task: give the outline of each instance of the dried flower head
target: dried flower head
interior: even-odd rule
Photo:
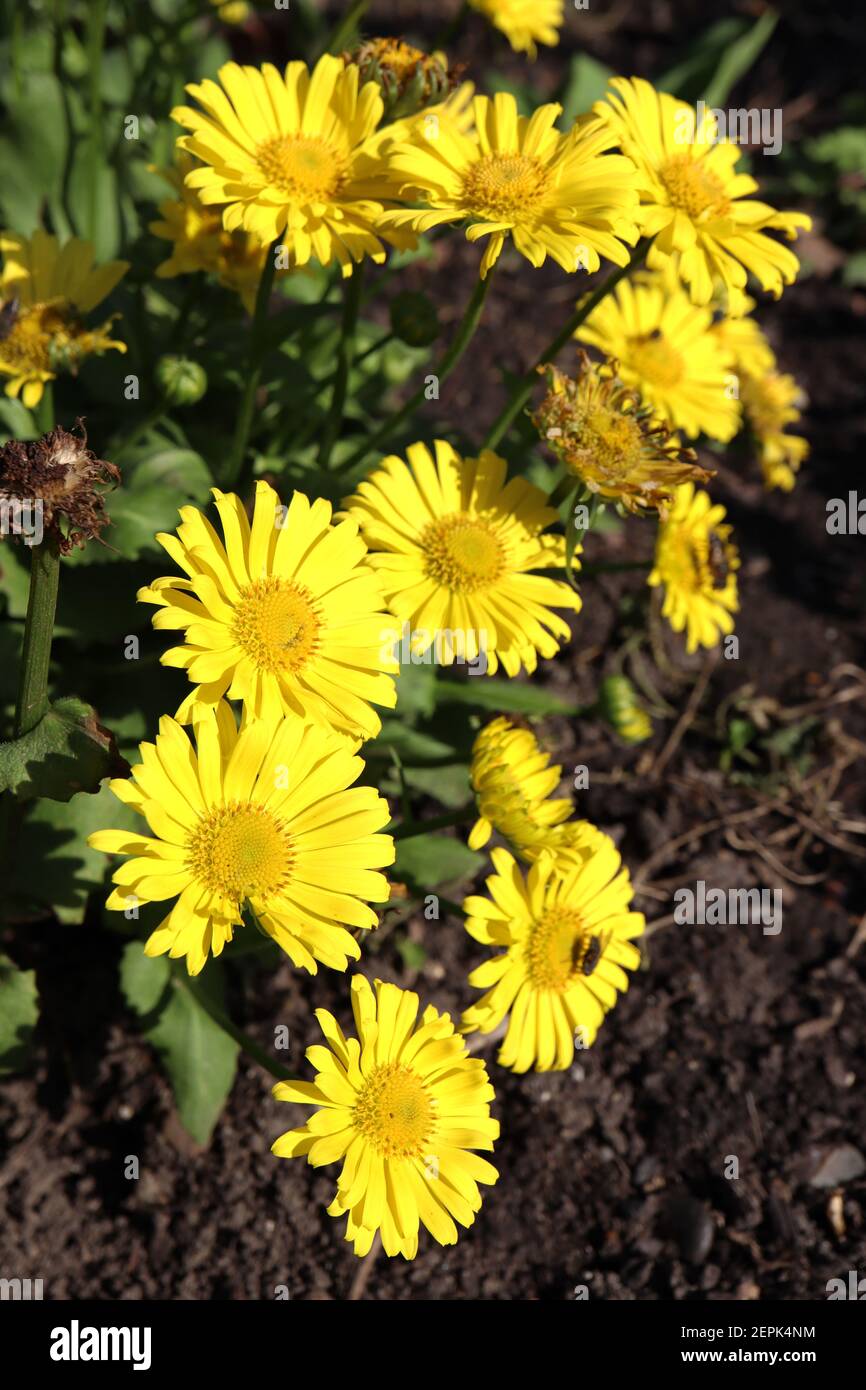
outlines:
[[[695,451],[685,447],[636,392],[624,386],[618,377],[618,364],[614,358],[600,364],[593,363],[582,349],[578,351],[578,375],[574,380],[552,366],[545,367],[549,390],[532,419],[543,439],[565,465],[591,492],[620,501],[629,511],[637,513],[644,509],[665,509],[676,486],[688,480],[705,481],[712,475],[695,463]]]
[[[97,457],[88,447],[83,421],[79,417],[73,433],[59,426],[35,442],[11,440],[0,448],[0,503],[34,503],[41,508],[44,539],[53,541],[61,554],[67,554],[76,546],[83,547],[88,540],[97,539],[108,522],[101,489],[119,484],[121,475],[115,464]]]
[[[372,81],[378,85],[384,102],[384,117],[386,121],[407,116],[444,99],[456,84],[457,74],[450,71],[444,53],[427,54],[397,38],[372,38],[361,43],[353,50],[342,53],[343,61],[358,68],[361,83]]]

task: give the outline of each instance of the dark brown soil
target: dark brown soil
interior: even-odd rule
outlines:
[[[660,774],[652,769],[677,720],[659,722],[652,744],[626,751],[595,722],[545,721],[542,733],[563,763],[591,768],[580,811],[615,836],[633,873],[652,857],[646,881],[660,886],[637,905],[661,925],[649,938],[645,966],[589,1051],[566,1073],[519,1078],[490,1062],[503,1134],[495,1158],[501,1174],[473,1228],[450,1250],[426,1243],[414,1264],[378,1257],[360,1293],[370,1299],[571,1299],[579,1285],[607,1299],[824,1299],[828,1279],[866,1268],[866,1178],[847,1146],[866,1151],[866,1093],[863,1086],[866,948],[853,940],[866,909],[862,858],[838,846],[862,838],[837,826],[863,814],[864,699],[832,703],[834,694],[856,686],[864,632],[864,539],[827,536],[824,503],[860,483],[866,425],[862,396],[866,300],[834,279],[813,276],[762,314],[783,362],[809,389],[812,456],[793,495],[763,494],[753,461],[724,460],[714,490],[730,511],[744,555],[739,661],[719,662],[699,710]],[[289,1109],[270,1100],[268,1077],[246,1059],[208,1151],[197,1151],[178,1126],[169,1089],[117,993],[116,939],[93,926],[73,930],[44,922],[7,943],[20,964],[36,968],[43,1004],[35,1074],[7,1082],[0,1095],[0,1271],[44,1279],[48,1298],[270,1299],[282,1284],[294,1299],[346,1299],[360,1268],[325,1209],[334,1185],[330,1174],[271,1158],[269,1144],[289,1123]],[[528,363],[567,308],[570,291],[558,273],[532,273],[525,266],[504,272],[476,347],[435,409],[476,441],[501,402],[498,370]],[[753,816],[772,791],[724,780],[713,725],[723,701],[750,683],[773,728],[785,727],[786,711],[813,704],[822,719],[790,809]],[[809,93],[816,99],[796,130],[822,129],[856,56],[842,43],[845,15],[789,5],[776,41],[737,96],[738,105],[783,105]],[[314,1006],[346,1014],[345,978],[325,972],[312,981],[278,962],[235,976],[232,1014],[266,1047],[280,1022],[292,1031],[287,1065],[303,1071]],[[595,56],[626,71],[653,72],[708,19],[703,4],[624,5],[586,20],[580,39]],[[589,700],[630,629],[623,596],[641,591],[640,578],[617,575],[587,584],[572,646],[542,678],[577,702]],[[715,886],[782,886],[785,922],[778,937],[754,927],[665,925],[675,887],[702,879]],[[416,919],[410,929],[427,950],[427,964],[414,983],[426,999],[457,1012],[467,1003],[466,972],[480,957],[458,921]],[[454,305],[473,270],[475,253],[450,238],[437,268],[408,277]],[[633,524],[623,536],[592,540],[588,560],[633,558],[651,549],[650,529]],[[361,964],[399,982],[408,980],[391,934]],[[461,58],[515,65],[478,24]],[[700,666],[684,684],[653,674],[661,692],[682,711]],[[390,28],[408,27],[418,7],[390,4],[377,11],[399,17]],[[713,821],[721,823],[677,849],[668,842]],[[541,60],[540,73],[554,79],[563,53]],[[125,1181],[124,1161],[140,1158],[140,1181]]]

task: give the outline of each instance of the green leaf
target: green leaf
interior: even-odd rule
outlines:
[[[63,697],[52,704],[48,711],[33,729],[19,738],[0,744],[0,792],[9,791],[19,800],[45,797],[65,802],[78,792],[95,792],[105,776],[122,773],[112,735],[100,726],[91,707],[74,697]]]
[[[451,745],[426,733],[408,727],[392,717],[384,719],[382,728],[375,740],[365,746],[365,757],[369,762],[371,758],[389,756],[389,749],[395,750],[406,765],[437,764],[453,760],[456,752]]]
[[[21,1070],[27,1065],[33,1030],[38,1019],[38,1000],[35,971],[20,970],[5,954],[0,953],[0,1075],[7,1075]]]
[[[238,1046],[211,1017],[195,994],[210,1000],[222,1010],[225,979],[218,961],[209,963],[207,975],[198,978],[194,985],[179,973],[173,973],[168,957],[145,957],[141,941],[133,941],[124,948],[120,970],[121,989],[130,1006],[139,1016],[142,1032],[161,1057],[173,1089],[181,1121],[192,1137],[201,1145],[207,1144],[235,1080]]]
[[[77,235],[92,242],[98,263],[114,259],[120,250],[121,234],[118,179],[115,171],[109,162],[101,140],[85,139],[76,143],[69,182],[68,195],[69,209]]]
[[[665,73],[656,83],[657,87],[693,104],[702,98],[709,107],[720,107],[734,86],[753,65],[768,41],[778,21],[778,16],[773,10],[767,10],[750,26],[747,20],[736,18],[722,19],[710,27],[696,44],[691,45],[684,58]]]
[[[469,849],[462,841],[452,837],[431,833],[414,836],[409,839],[397,842],[397,856],[392,875],[396,881],[406,881],[425,893],[441,885],[450,885],[478,873],[484,864],[484,856]]]
[[[89,847],[85,840],[92,831],[109,827],[143,831],[143,819],[113,796],[106,781],[96,794],[80,793],[66,802],[43,800],[26,804],[20,825],[15,826],[16,840],[8,890],[9,896],[31,910],[35,908],[54,913],[65,924],[81,923],[89,893],[104,882],[111,861],[108,856]]]
[[[161,552],[155,537],[156,532],[173,530],[177,524],[179,508],[190,503],[200,505],[207,501],[212,478],[204,459],[194,450],[165,446],[123,470],[123,485],[105,497],[106,510],[112,523],[103,534],[106,546],[87,546],[79,563],[107,564],[121,556],[132,560],[147,551]]]
[[[553,713],[573,715],[579,712],[578,707],[540,687],[510,679],[485,678],[481,679],[471,679],[466,682],[439,681],[437,685],[437,695],[441,704],[453,703],[471,705],[481,709],[507,713],[513,712],[539,716]]]
[[[572,58],[567,76],[559,99],[563,107],[563,112],[559,122],[560,127],[565,130],[571,126],[577,117],[590,111],[595,101],[603,98],[609,81],[613,74],[612,70],[585,53],[579,53]]]
[[[59,191],[68,142],[67,121],[59,85],[53,74],[44,72],[27,72],[18,91],[12,76],[7,77],[0,88],[7,110],[4,135],[0,140],[0,165],[4,174],[0,181],[0,209],[4,226],[27,236],[38,226],[43,202]]]
[[[37,438],[39,434],[34,421],[32,413],[26,408],[20,400],[3,395],[0,399],[0,419],[5,437],[24,441]]]
[[[449,808],[459,808],[465,804],[470,794],[469,769],[466,764],[460,763],[444,767],[423,768],[403,767],[403,774],[406,782],[411,788],[425,793]]]
[[[406,968],[418,971],[422,969],[428,957],[428,953],[422,944],[414,941],[408,937],[403,935],[398,937],[395,942],[397,950]]]
[[[434,713],[437,696],[437,682],[435,669],[432,664],[401,664],[397,682],[398,710],[402,718],[416,716],[428,717]]]

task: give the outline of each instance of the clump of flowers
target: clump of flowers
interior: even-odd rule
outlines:
[[[92,244],[74,237],[61,245],[56,238],[38,228],[29,239],[6,231],[0,237],[4,262],[0,278],[0,374],[9,377],[5,394],[20,398],[28,409],[39,405],[45,386],[63,372],[75,373],[88,356],[101,354],[110,349],[126,352],[126,344],[110,336],[111,318],[94,328],[86,327],[85,318],[116,286],[128,269],[126,261],[113,261],[96,267]]]
[[[549,390],[532,417],[541,436],[569,472],[591,492],[618,501],[631,512],[664,509],[676,487],[689,479],[705,481],[712,475],[697,465],[694,450],[683,447],[667,426],[619,378],[617,360],[594,364],[585,352],[579,350],[577,376],[571,379],[552,365],[545,368]]]
[[[693,654],[699,646],[709,648],[718,644],[722,635],[732,633],[734,626],[733,614],[738,610],[737,573],[740,561],[737,549],[731,539],[731,527],[724,522],[725,508],[713,503],[708,494],[687,483],[678,489],[670,512],[660,523],[656,546],[655,563],[648,579],[649,585],[663,587],[662,613],[675,632],[686,632],[686,651]]]
[[[605,1016],[628,985],[627,970],[636,970],[641,956],[633,941],[644,932],[644,915],[630,911],[633,889],[612,839],[585,821],[569,850],[542,854],[525,877],[511,855],[504,849],[492,850],[495,873],[487,881],[488,897],[471,895],[464,901],[465,929],[477,941],[496,952],[470,975],[468,982],[486,993],[462,1015],[461,1031],[490,1033],[507,1017],[508,1027],[498,1060],[516,1072],[562,1070],[572,1065],[575,1047],[590,1047]]]
[[[78,419],[73,433],[59,426],[35,441],[10,440],[0,447],[0,503],[36,504],[40,507],[43,536],[62,554],[69,554],[74,547],[83,548],[88,541],[99,538],[109,519],[105,512],[104,491],[120,483],[120,471],[114,463],[97,457],[87,446],[87,437],[83,421]]]
[[[279,1158],[304,1156],[314,1168],[342,1161],[336,1194],[327,1212],[334,1217],[347,1216],[346,1237],[359,1257],[367,1254],[378,1231],[387,1255],[415,1259],[422,1225],[441,1246],[457,1243],[458,1226],[471,1227],[481,1206],[480,1186],[497,1182],[497,1169],[473,1150],[492,1151],[500,1125],[489,1113],[494,1094],[483,1060],[470,1057],[448,1014],[429,1006],[418,1021],[419,996],[377,979],[374,990],[363,976],[354,975],[350,991],[357,1036],[347,1038],[332,1014],[320,1008],[316,1015],[327,1045],[308,1048],[307,1056],[318,1072],[314,1082],[280,1082],[273,1088],[276,1099],[319,1107],[305,1124],[280,1136],[271,1148]]]

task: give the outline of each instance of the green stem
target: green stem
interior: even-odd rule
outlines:
[[[386,347],[390,342],[394,340],[394,333],[390,330],[372,343],[358,355],[354,358],[354,365],[358,366],[368,358]]]
[[[194,979],[178,972],[175,977],[180,985],[186,989],[209,1016],[248,1056],[277,1080],[294,1081],[300,1078],[275,1060],[245,1032],[232,1022],[226,1013],[220,1009]]]
[[[440,385],[450,376],[471,341],[482,315],[492,276],[492,271],[486,278],[478,280],[451,343],[431,374],[437,378]],[[367,455],[382,444],[425,400],[427,388],[425,383],[398,410],[384,420],[378,428],[343,464],[342,469],[346,472],[365,459]]]
[[[459,826],[476,819],[478,815],[477,807],[474,801],[456,811],[447,813],[441,816],[422,821],[410,822],[404,822],[392,831],[385,833],[390,833],[394,840],[403,840],[441,829]]]
[[[368,6],[369,0],[354,0],[343,17],[337,24],[323,49],[324,53],[338,54],[345,48],[347,39],[353,35],[364,15]]]
[[[19,737],[33,729],[48,709],[48,677],[59,582],[60,557],[55,541],[49,540],[32,548],[30,581],[15,724],[15,736]]]
[[[529,400],[536,382],[538,369],[554,359],[600,302],[612,291],[619,282],[644,261],[650,244],[650,238],[642,238],[635,247],[629,260],[625,266],[615,268],[595,291],[582,301],[560,330],[543,351],[515,388],[505,406],[486,437],[484,447],[494,449],[511,427],[512,423]]]
[[[259,282],[250,332],[248,366],[246,383],[237,420],[233,443],[223,481],[226,487],[231,488],[237,483],[242,471],[253,414],[257,389],[260,381],[264,356],[260,341],[261,330],[265,320],[276,268],[276,255],[281,243],[281,234],[275,238],[267,253]]]
[[[323,471],[328,469],[334,445],[339,435],[343,420],[349,377],[354,356],[356,331],[360,306],[363,281],[362,263],[358,263],[345,284],[341,333],[332,393],[330,410],[327,416],[318,458],[319,468]]]

